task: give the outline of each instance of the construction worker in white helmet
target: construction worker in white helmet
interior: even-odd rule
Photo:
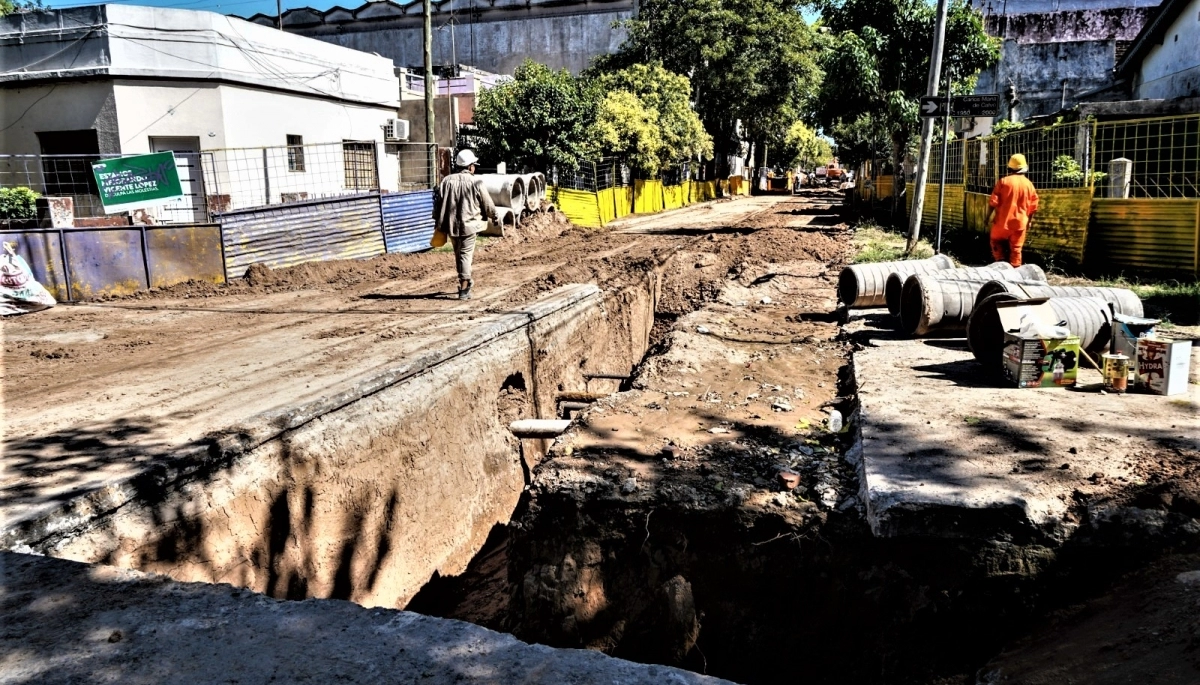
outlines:
[[[473,284],[472,265],[476,234],[486,229],[489,220],[497,220],[495,207],[480,178],[473,175],[478,158],[472,150],[464,149],[457,154],[455,161],[457,172],[444,178],[435,193],[433,216],[437,230],[447,235],[454,251],[458,276],[458,299],[470,299]]]

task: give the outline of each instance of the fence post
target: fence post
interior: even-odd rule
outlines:
[[[264,205],[271,205],[270,199],[271,197],[269,175],[268,150],[265,146],[262,151],[263,163],[264,185]]]

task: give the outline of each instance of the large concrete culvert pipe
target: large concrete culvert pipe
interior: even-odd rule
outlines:
[[[1026,265],[1015,269],[1007,262],[997,262],[984,267],[974,267],[939,270],[927,274],[942,280],[958,280],[1037,281],[1045,281],[1046,277],[1044,271],[1035,265]],[[885,298],[888,311],[894,316],[899,316],[902,290],[905,282],[910,276],[892,272],[888,277],[885,284]]]
[[[969,280],[939,279],[941,272],[912,275],[905,281],[900,298],[900,327],[902,332],[914,336],[922,336],[934,333],[941,335],[964,333],[978,293],[989,280]],[[1039,267],[1031,264],[1024,274],[1034,274],[1044,280],[1045,275]]]
[[[1081,348],[1092,354],[1094,359],[1108,347],[1112,334],[1110,304],[1103,299],[1094,297],[1052,297],[1046,301],[1053,309],[1059,321],[1063,321],[1072,335],[1079,337]],[[982,300],[976,307],[970,318],[967,331],[968,345],[977,361],[989,366],[998,366],[1002,360],[1005,332],[997,311],[997,304],[1023,299],[1010,293],[997,292]]]
[[[909,260],[852,265],[844,268],[839,275],[838,290],[838,298],[847,308],[861,308],[878,307],[885,304],[885,288],[887,277],[893,273],[908,275],[955,268],[953,261],[944,255],[938,255],[924,260]]]
[[[483,174],[480,177],[494,204],[498,206],[508,207],[517,213],[525,209],[525,183],[522,177],[517,175]]]
[[[986,298],[1001,292],[1012,294],[1018,299],[1032,299],[1056,297],[1094,297],[1113,304],[1117,313],[1130,316],[1144,317],[1143,303],[1133,291],[1122,288],[1079,286],[1055,286],[1044,283],[1025,283],[998,281],[993,281],[984,285],[976,297],[976,308]]]
[[[525,190],[525,207],[529,212],[533,212],[539,209],[541,202],[540,180],[536,174],[526,174],[521,176]]]

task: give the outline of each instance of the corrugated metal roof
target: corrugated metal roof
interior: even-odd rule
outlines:
[[[263,264],[273,268],[284,267],[312,261],[367,258],[385,253],[381,219],[379,194],[362,195],[290,204],[227,213],[217,216],[223,231],[227,275],[231,278],[243,277],[247,266]]]
[[[384,237],[387,253],[408,253],[429,249],[435,225],[432,215],[433,209],[433,189],[408,193],[391,193],[382,195],[380,199]]]

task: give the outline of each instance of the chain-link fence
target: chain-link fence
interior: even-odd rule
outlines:
[[[1095,171],[1108,175],[1113,160],[1126,159],[1133,164],[1128,192],[1131,197],[1160,198],[1200,198],[1200,115],[1189,116],[1100,123],[1095,125],[1094,138]],[[1098,180],[1095,185],[1097,197],[1109,197],[1111,191],[1109,185]]]
[[[422,143],[383,143],[375,141],[346,141],[338,143],[293,145],[270,147],[208,150],[200,152],[174,152],[184,197],[145,211],[154,223],[204,223],[221,212],[373,192],[403,192],[430,189],[436,181],[435,170],[430,167],[430,146]],[[119,155],[0,155],[0,187],[27,187],[44,197],[72,197],[76,217],[88,218],[105,216],[92,170],[94,162]]]
[[[255,207],[330,198],[376,191],[407,191],[427,189],[433,186],[436,171],[430,167],[429,145],[415,143],[394,144],[370,141],[346,141],[339,143],[310,144],[257,148],[221,149],[202,153],[203,179],[211,211],[215,213]]]

